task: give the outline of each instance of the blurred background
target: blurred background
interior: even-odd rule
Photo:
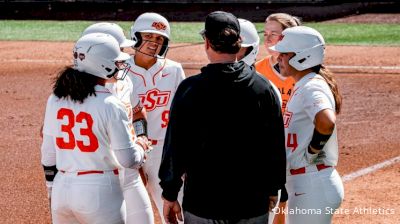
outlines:
[[[205,17],[209,12],[217,10],[229,11],[239,17],[249,19],[254,22],[262,22],[268,14],[279,11],[299,16],[306,22],[315,21],[315,22],[333,19],[350,15],[370,13],[400,13],[400,1],[344,1],[322,0],[282,0],[278,1],[270,0],[202,0],[198,1],[190,0],[155,0],[130,1],[124,0],[119,1],[103,0],[67,0],[45,1],[39,0],[35,1],[23,0],[0,0],[0,19],[29,20],[43,19],[48,20],[102,20],[131,21],[143,12],[153,11],[161,14],[171,21],[203,21]]]

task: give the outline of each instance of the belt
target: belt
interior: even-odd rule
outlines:
[[[87,171],[80,171],[76,173],[79,177],[79,175],[96,174],[103,174],[108,171],[94,170],[89,170]],[[119,173],[118,169],[115,169],[111,171],[116,175],[120,174]],[[61,170],[60,171],[60,172],[64,173],[67,171]]]
[[[295,169],[291,169],[290,172],[291,175],[295,175],[302,174],[306,173],[306,169],[308,168],[304,167],[300,167],[302,168]],[[313,165],[311,166],[315,166],[316,170],[314,171],[320,171],[327,168],[331,167],[333,166],[327,166],[324,164],[316,164],[318,165]]]
[[[152,145],[157,145],[158,141],[159,140],[149,139],[147,140],[150,141]]]

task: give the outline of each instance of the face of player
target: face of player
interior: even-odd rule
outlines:
[[[141,46],[139,46],[138,50],[140,55],[140,53],[149,57],[153,57],[153,55],[158,55],[161,49],[165,39],[165,37],[159,34],[151,33],[140,33],[142,38],[142,42]]]
[[[239,52],[236,54],[237,58],[238,61],[245,57],[246,55],[246,54],[248,47],[244,47],[240,48]]]
[[[279,64],[280,74],[285,77],[294,76],[297,71],[289,64],[289,60],[296,55],[293,53],[279,53],[277,60]]]
[[[276,57],[280,54],[279,53],[272,51],[268,48],[274,45],[281,39],[283,28],[281,24],[275,21],[269,20],[265,23],[264,30],[264,45],[268,53]]]

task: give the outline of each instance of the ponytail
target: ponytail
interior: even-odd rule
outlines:
[[[335,80],[332,72],[327,68],[323,65],[319,65],[312,68],[314,72],[318,73],[320,75],[324,78],[328,85],[334,97],[335,102],[335,106],[336,114],[339,114],[341,110],[342,101],[342,97],[339,91],[338,86],[336,80]]]
[[[83,103],[86,98],[92,95],[96,96],[95,90],[95,86],[98,82],[98,77],[88,74],[84,72],[80,72],[76,70],[71,67],[67,67],[62,70],[54,80],[53,92],[55,96],[61,99],[69,97],[72,101],[77,102]]]

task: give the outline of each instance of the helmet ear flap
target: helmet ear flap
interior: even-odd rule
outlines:
[[[306,69],[311,68],[317,65],[319,65],[323,63],[324,55],[324,45],[320,44],[311,48],[301,51],[303,52],[296,53],[296,55],[289,60],[289,64],[297,70],[302,71]]]
[[[166,38],[165,37],[164,42],[160,50],[159,56],[164,57],[165,57],[166,54],[168,49],[168,44],[169,40]]]
[[[140,46],[142,43],[142,38],[140,32],[135,32],[134,35],[133,39],[132,37],[133,41],[134,41],[136,42],[134,46],[134,48],[136,48],[140,47]]]

